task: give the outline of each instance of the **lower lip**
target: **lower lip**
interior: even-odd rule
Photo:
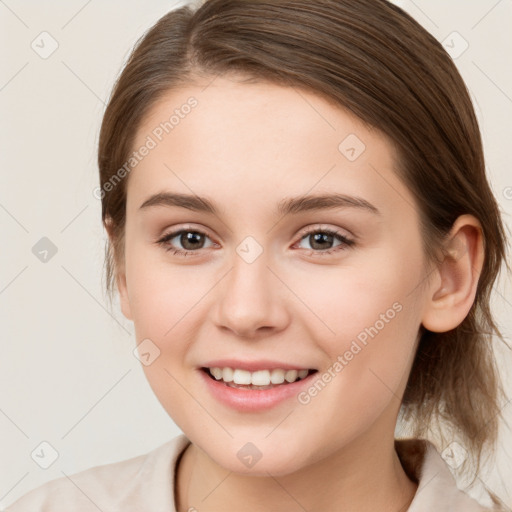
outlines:
[[[304,387],[309,385],[312,379],[318,372],[312,373],[305,378],[292,383],[284,384],[264,390],[256,390],[236,388],[231,387],[225,384],[222,380],[218,381],[212,378],[203,370],[199,369],[201,376],[209,390],[216,399],[222,403],[240,411],[247,412],[255,412],[273,408],[286,400],[296,396]]]

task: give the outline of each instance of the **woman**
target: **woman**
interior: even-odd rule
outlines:
[[[483,450],[494,450],[502,389],[495,369],[490,333],[499,334],[489,307],[489,295],[505,257],[505,235],[499,211],[486,177],[479,129],[465,84],[442,46],[406,13],[384,0],[279,0],[275,1],[207,0],[196,10],[186,6],[164,16],[139,42],[115,86],[104,116],[98,147],[103,221],[110,238],[107,266],[109,289],[118,288],[123,314],[134,323],[139,356],[153,392],[183,433],[149,454],[49,482],[22,498],[7,510],[132,510],[221,511],[242,510],[473,511],[489,510],[457,488],[449,468],[476,476]],[[394,439],[397,425],[410,427],[410,438]]]

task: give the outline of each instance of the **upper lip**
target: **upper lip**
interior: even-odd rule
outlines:
[[[278,361],[265,359],[249,361],[245,361],[232,359],[219,359],[206,362],[200,366],[210,368],[220,367],[219,368],[229,367],[235,369],[240,369],[253,372],[260,370],[282,369],[285,370],[309,370],[314,368],[307,366],[291,364]]]

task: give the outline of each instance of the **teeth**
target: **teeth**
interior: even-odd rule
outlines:
[[[221,379],[226,382],[233,382],[234,372],[231,368],[225,368],[223,369],[217,368],[215,369],[219,371],[220,376],[219,379]]]
[[[223,372],[222,369],[218,368],[212,368],[211,367],[210,372],[214,377],[216,380],[220,380],[223,376]]]
[[[260,370],[262,371],[257,371],[252,373],[248,372],[249,376],[250,384],[260,386],[264,386],[269,385],[271,381],[270,378],[270,374],[268,370]]]
[[[270,381],[274,384],[281,384],[284,382],[285,378],[285,371],[280,369],[274,369],[271,374],[270,377]]]
[[[233,382],[236,384],[241,384],[248,385],[252,384],[251,379],[251,372],[243,370],[237,369],[235,369],[233,375]]]
[[[296,370],[290,370],[286,372],[285,376],[285,380],[290,383],[295,381],[296,380],[298,375],[298,371]]]
[[[210,374],[217,380],[222,380],[227,383],[233,383],[238,385],[257,386],[267,386],[281,384],[285,382],[291,383],[304,378],[308,375],[308,370],[282,370],[284,369],[262,370],[252,372],[240,369],[234,369],[227,367],[223,368],[215,367],[209,369]]]

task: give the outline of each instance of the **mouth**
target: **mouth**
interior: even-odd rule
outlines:
[[[284,367],[276,367],[276,362],[272,363],[268,361],[250,362],[224,360],[211,362],[212,366],[196,367],[208,394],[225,406],[242,413],[258,413],[270,410],[297,398],[299,393],[307,386],[312,385],[315,378],[314,374],[318,373],[318,369],[307,369],[303,367],[293,367],[282,362],[277,364]],[[234,362],[239,365],[252,370],[236,368]]]
[[[262,391],[292,384],[298,381],[303,380],[319,371],[315,369],[289,370],[277,368],[254,371],[255,372],[239,369],[234,369],[230,367],[201,367],[200,369],[211,379],[218,382],[220,384],[224,384],[228,387],[246,390],[258,390]]]

